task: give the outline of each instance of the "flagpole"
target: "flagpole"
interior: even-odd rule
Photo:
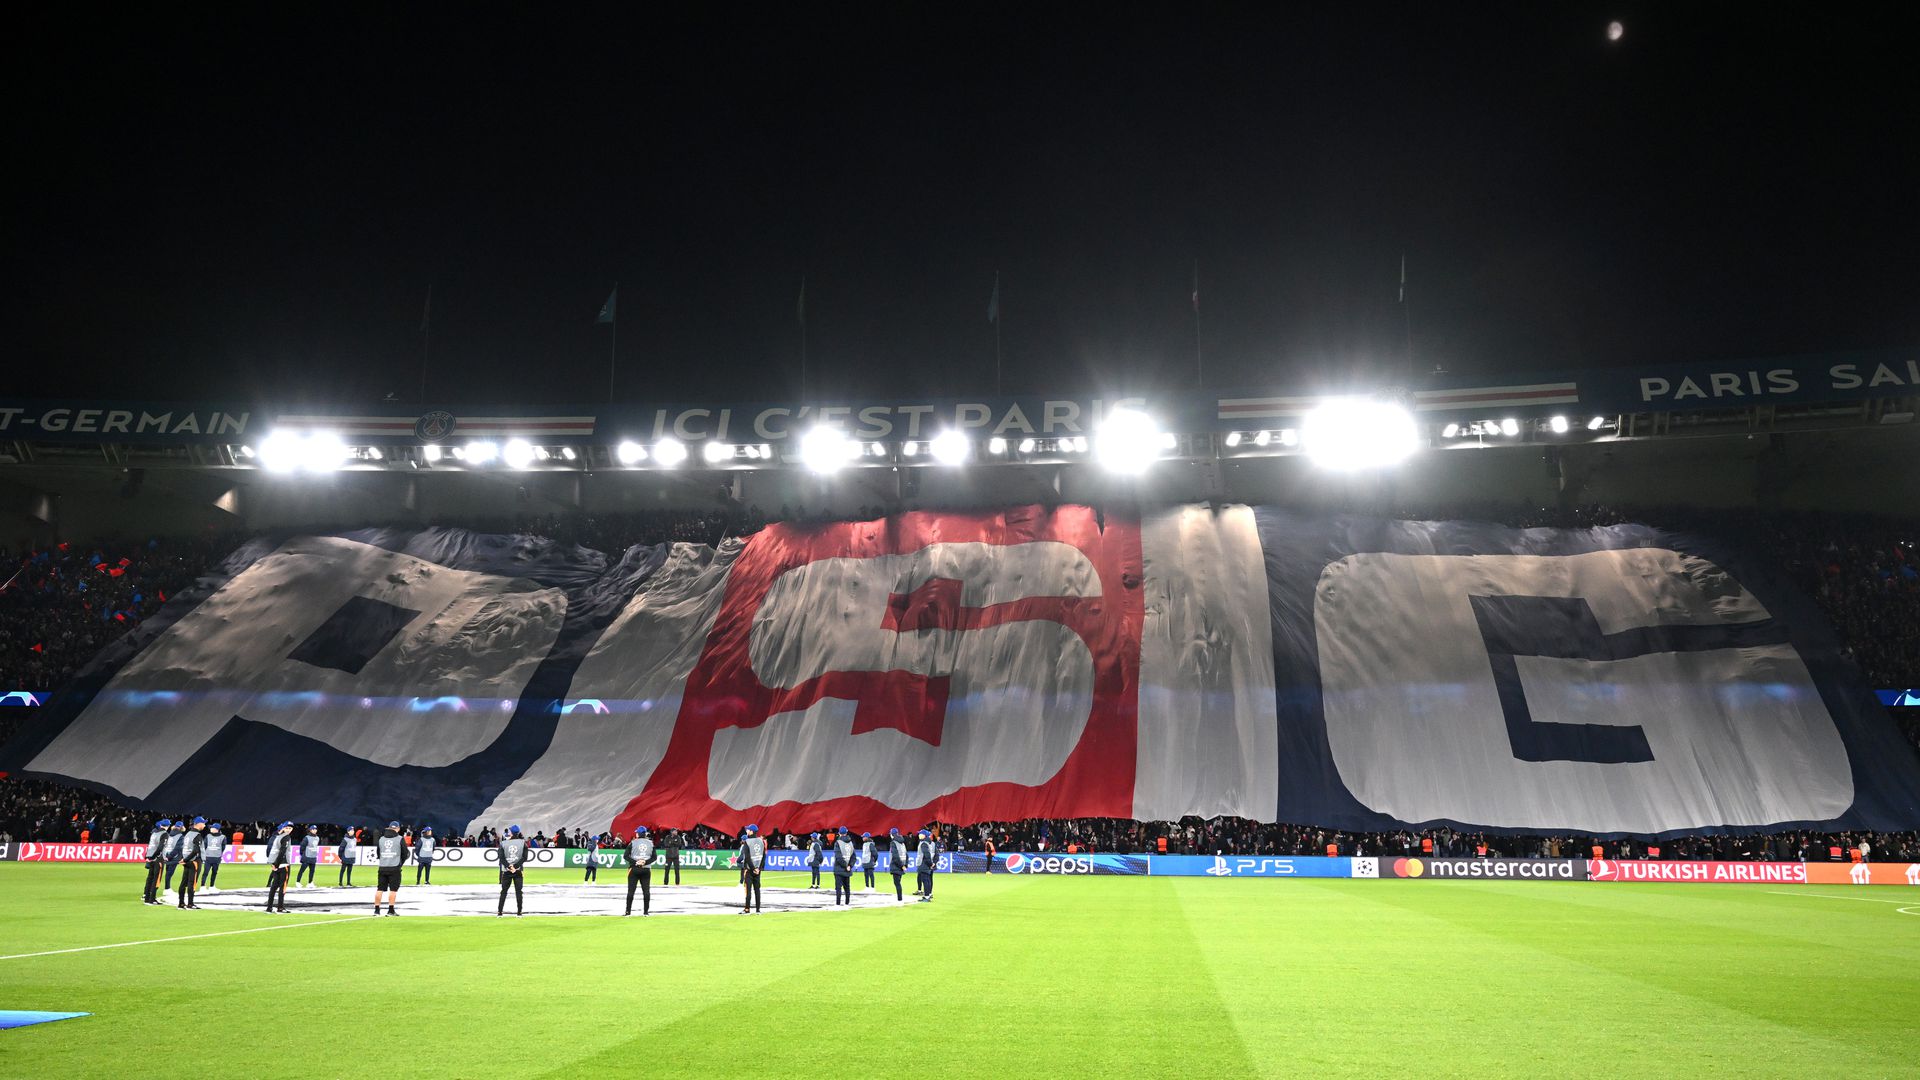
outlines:
[[[1196,368],[1196,385],[1204,386],[1204,370],[1200,300],[1199,260],[1195,259],[1193,277],[1192,306],[1194,321]]]
[[[996,366],[996,382],[995,391],[997,397],[1003,394],[1002,325],[1003,313],[1000,298],[1000,273],[996,271],[994,287],[992,295],[992,320],[994,327],[994,335]]]
[[[421,329],[423,343],[420,373],[420,401],[424,406],[426,399],[428,366],[430,362],[431,324],[431,306],[432,284],[430,280],[423,315]]]

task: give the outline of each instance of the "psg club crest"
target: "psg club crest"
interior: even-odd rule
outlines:
[[[437,410],[426,413],[417,420],[415,427],[416,436],[426,442],[436,442],[452,435],[456,426],[456,419],[450,412]]]

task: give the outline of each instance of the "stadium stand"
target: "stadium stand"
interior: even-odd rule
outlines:
[[[1397,517],[1483,520],[1518,527],[1584,528],[1632,521],[1732,540],[1768,562],[1818,603],[1865,682],[1876,688],[1920,686],[1920,522],[1879,516],[1660,508],[1627,510],[1602,506],[1549,509],[1491,505],[1367,509]],[[0,569],[12,573],[0,595],[0,684],[9,690],[44,691],[62,686],[94,653],[162,607],[167,597],[216,565],[244,537],[213,533],[197,538],[66,544],[20,552],[0,551]],[[1646,854],[1646,840],[1497,836],[1451,831],[1351,833],[1302,824],[1268,824],[1233,818],[1146,823],[1115,819],[1035,820],[938,827],[944,845],[954,850],[1105,851],[1295,855],[1419,854],[1428,840],[1439,855],[1578,856],[1598,846],[1609,859]],[[754,506],[716,509],[518,517],[460,523],[482,530],[537,535],[605,551],[669,542],[710,544],[755,531],[769,520],[824,520],[785,506],[770,518]],[[144,835],[158,814],[134,810],[91,792],[35,780],[0,777],[0,840],[126,842]],[[1832,847],[1849,848],[1866,838],[1886,857],[1920,861],[1920,834],[1786,834],[1682,837],[1657,843],[1664,857],[1761,860],[1824,859]],[[586,835],[588,826],[537,822],[536,843],[563,846]],[[1920,752],[1920,709],[1891,709],[1906,740]],[[0,744],[11,738],[35,710],[0,709]],[[687,833],[688,846],[727,846],[731,838],[703,827]],[[456,845],[485,845],[492,841],[492,826],[447,841]],[[795,846],[796,836],[775,834],[774,847]],[[269,823],[239,823],[255,836]]]

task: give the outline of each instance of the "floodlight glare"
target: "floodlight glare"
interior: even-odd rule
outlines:
[[[440,447],[436,444],[427,444],[424,449],[424,457],[430,463],[438,462],[441,458],[442,452]]]
[[[666,437],[656,442],[652,452],[653,458],[660,464],[668,468],[676,467],[687,459],[688,452],[684,444],[674,438]]]
[[[465,460],[471,464],[480,465],[489,463],[499,457],[499,447],[497,443],[490,441],[476,441],[468,443],[466,447]]]
[[[1134,474],[1143,472],[1156,460],[1159,448],[1163,443],[1162,434],[1154,420],[1143,412],[1123,407],[1112,410],[1096,429],[1093,446],[1096,456],[1110,469],[1116,472]]]
[[[1588,423],[1586,428],[1590,431],[1597,431],[1605,424],[1605,418],[1600,416],[1594,416]]]
[[[1023,438],[1018,445],[1018,451],[1023,454],[1029,454],[1033,452],[1036,446],[1036,441],[1031,438]]]
[[[717,464],[733,456],[733,447],[729,444],[707,439],[702,446],[702,457],[708,464]]]
[[[366,451],[367,455],[371,460],[380,461],[384,459],[383,451],[378,446],[368,447]]]
[[[259,459],[263,468],[275,472],[291,472],[300,465],[303,448],[303,439],[293,432],[275,431],[262,441],[259,451]]]
[[[1227,434],[1224,440],[1225,446],[1229,448],[1234,448],[1240,445],[1242,437],[1240,432],[1235,431]]]
[[[996,436],[989,440],[988,447],[990,454],[999,455],[1006,453],[1007,443],[1004,438]]]
[[[910,458],[917,456],[919,449],[919,444],[912,441],[907,441],[902,443],[902,456]]]
[[[561,449],[561,453],[564,459],[568,461],[574,461],[577,457],[577,453],[574,447],[570,446],[566,446]]]
[[[1307,415],[1300,434],[1308,456],[1323,467],[1343,472],[1391,466],[1405,459],[1419,447],[1419,434],[1412,415],[1403,407],[1365,398],[1336,398],[1325,400]]]
[[[1253,440],[1256,446],[1264,448],[1270,444],[1272,436],[1270,431],[1262,430],[1256,433]]]
[[[1296,430],[1290,428],[1288,429],[1282,429],[1279,434],[1279,441],[1284,446],[1291,447],[1297,444],[1300,439]]]
[[[516,438],[508,441],[505,445],[502,458],[509,467],[518,470],[527,468],[533,461],[535,457],[533,446],[523,439]]]
[[[616,458],[619,464],[630,466],[643,460],[648,456],[645,447],[638,443],[630,440],[626,440],[619,443],[616,448]]]
[[[1510,418],[1500,421],[1500,429],[1503,435],[1510,437],[1516,437],[1519,433],[1519,426],[1517,420]]]
[[[848,437],[836,427],[820,425],[809,430],[801,439],[799,453],[801,462],[814,472],[829,473],[836,471],[861,455],[862,448],[859,442]]]
[[[1456,437],[1459,432],[1459,425],[1456,423],[1449,423],[1442,429],[1442,437],[1449,439]]]
[[[943,465],[958,465],[964,462],[971,450],[971,441],[959,431],[948,429],[935,436],[929,443],[929,452],[934,459]]]
[[[1569,428],[1569,422],[1566,416],[1560,415],[1556,415],[1551,418],[1549,423],[1551,431],[1555,434],[1563,434],[1567,432]]]

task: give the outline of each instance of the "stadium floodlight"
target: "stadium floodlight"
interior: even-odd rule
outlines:
[[[1600,416],[1596,416],[1591,418],[1587,425],[1587,430],[1592,431],[1597,431],[1601,429],[1605,423],[1605,418]]]
[[[1096,455],[1106,467],[1115,472],[1133,474],[1144,472],[1157,458],[1159,446],[1163,445],[1162,434],[1156,422],[1145,413],[1121,406],[1112,410],[1096,429],[1093,446]]]
[[[1224,442],[1227,448],[1234,448],[1239,446],[1242,439],[1242,434],[1237,431],[1227,433]]]
[[[371,446],[366,448],[367,457],[375,461],[380,461],[384,460],[384,454],[380,447],[375,446]]]
[[[1029,454],[1033,453],[1037,445],[1035,439],[1030,438],[1023,438],[1019,443],[1017,448],[1019,453],[1024,454]]]
[[[511,468],[518,470],[527,469],[535,459],[534,448],[525,439],[515,438],[506,443],[502,454],[504,462]]]
[[[1516,437],[1519,433],[1519,426],[1517,420],[1513,418],[1506,418],[1499,423],[1500,430],[1502,434],[1508,437]]]
[[[1353,471],[1391,466],[1404,460],[1419,447],[1419,435],[1414,419],[1404,407],[1367,398],[1334,398],[1325,400],[1307,415],[1300,434],[1308,456],[1319,466],[1340,471]]]
[[[484,440],[469,442],[466,447],[465,460],[472,465],[483,465],[491,463],[499,457],[500,449],[496,442]]]
[[[877,441],[872,441],[867,446],[867,450],[873,457],[884,457],[886,453],[886,448],[884,443]]]
[[[1262,430],[1255,433],[1253,441],[1256,446],[1264,448],[1270,444],[1272,437],[1271,432],[1266,430]]]
[[[577,459],[577,452],[573,446],[566,446],[561,448],[561,454],[564,459],[568,461],[573,461]]]
[[[648,455],[646,448],[637,442],[630,440],[624,440],[617,445],[615,452],[616,459],[620,465],[632,466],[646,459]]]
[[[1569,429],[1569,420],[1563,415],[1555,415],[1550,418],[1549,425],[1551,431],[1555,434],[1565,434]]]
[[[972,446],[971,441],[958,430],[948,429],[935,436],[928,445],[930,455],[941,464],[950,466],[962,464],[970,454]]]
[[[817,425],[802,436],[799,449],[799,456],[802,463],[811,470],[822,474],[836,471],[861,455],[862,448],[859,442],[850,438],[838,428],[826,425]]]
[[[652,451],[653,459],[664,467],[675,468],[688,458],[688,451],[683,443],[671,437],[665,437],[656,442]]]
[[[1076,436],[1071,440],[1072,444],[1072,448],[1075,452],[1084,453],[1088,451],[1090,444],[1088,438],[1084,435],[1080,436]]]
[[[284,431],[275,431],[262,441],[259,452],[259,458],[263,469],[274,472],[291,472],[300,466],[303,439],[296,433]]]
[[[702,457],[708,464],[717,464],[732,457],[734,452],[732,445],[712,440],[706,440],[702,446]]]
[[[535,456],[537,460],[543,461],[547,461],[551,459],[552,455],[550,451],[546,446],[534,447]]]
[[[919,444],[913,441],[905,441],[902,445],[902,453],[903,457],[910,458],[916,457],[919,451]]]
[[[994,455],[1001,455],[1005,453],[1007,448],[1007,441],[1002,437],[995,436],[990,439],[988,443],[989,452]]]
[[[1442,429],[1442,437],[1449,439],[1455,438],[1459,433],[1460,429],[1458,423],[1449,423]]]
[[[1287,429],[1281,429],[1279,433],[1279,441],[1283,446],[1292,447],[1298,444],[1299,440],[1299,433],[1294,429],[1289,428]]]
[[[427,444],[424,448],[424,459],[430,463],[436,463],[441,460],[442,452],[441,447],[436,444]]]
[[[254,449],[249,445],[242,444],[238,449],[238,455],[242,458],[252,459],[255,455]]]

